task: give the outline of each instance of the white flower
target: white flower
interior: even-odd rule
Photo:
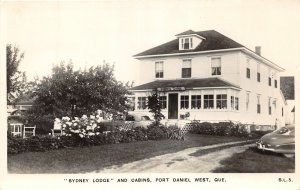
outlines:
[[[87,119],[87,115],[83,115],[82,118],[83,119]]]
[[[100,133],[101,132],[96,132],[96,135],[99,135]]]
[[[74,130],[74,133],[79,133],[79,130]]]
[[[66,126],[66,124],[63,124],[63,128],[67,127]]]
[[[94,115],[90,115],[90,119],[95,119],[95,116]]]
[[[77,123],[73,123],[74,127],[75,126],[79,125]]]
[[[88,135],[90,136],[94,136],[96,134],[92,132],[89,132]]]
[[[86,129],[88,130],[92,130],[92,126],[88,125]]]
[[[60,119],[59,118],[55,118],[55,122],[60,122]]]
[[[72,125],[72,122],[66,122],[67,125],[70,126]]]
[[[75,121],[79,121],[79,118],[78,117],[74,117]]]
[[[79,135],[82,139],[84,136],[83,134],[79,134]]]
[[[92,126],[93,131],[97,126],[97,124],[95,122]]]

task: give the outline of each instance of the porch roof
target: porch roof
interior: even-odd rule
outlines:
[[[201,88],[221,88],[219,87],[228,88],[236,88],[241,89],[238,86],[228,82],[219,78],[202,78],[200,79],[184,79],[164,80],[158,80],[140,85],[134,87],[130,89],[131,91],[148,90],[154,90],[160,88],[172,88],[177,87],[181,88],[182,87],[186,89]]]

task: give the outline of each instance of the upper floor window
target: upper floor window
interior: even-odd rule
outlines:
[[[272,82],[271,77],[267,78],[269,79],[269,83],[268,81],[269,86],[272,86],[271,80]]]
[[[212,71],[212,75],[221,75],[221,57],[217,57],[215,58],[211,58],[211,65]]]
[[[274,85],[276,89],[277,87],[277,80],[274,80]]]
[[[163,78],[164,73],[163,70],[163,61],[159,61],[155,62],[155,77],[158,78]]]
[[[181,38],[181,49],[183,50],[192,49],[193,47],[193,38],[189,37],[190,38]]]
[[[251,79],[250,78],[250,68],[247,68],[246,71],[247,78]]]
[[[260,74],[260,64],[258,62],[257,67],[257,81],[260,82],[260,77],[261,79]]]
[[[190,78],[191,76],[191,59],[184,59],[182,65],[182,78]]]
[[[246,73],[246,77],[250,79],[250,59],[247,59],[247,64]]]

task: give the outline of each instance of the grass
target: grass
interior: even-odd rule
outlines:
[[[63,149],[44,152],[30,152],[14,155],[8,155],[8,172],[12,173],[80,173],[91,172],[106,167],[114,165],[119,165],[164,154],[176,152],[187,148],[203,146],[221,143],[245,140],[244,138],[232,137],[223,137],[194,134],[188,134],[184,141],[176,140],[145,141],[134,142],[130,143],[115,144],[87,147],[80,147],[67,149]]]
[[[212,172],[217,173],[291,173],[295,172],[295,158],[288,158],[280,154],[273,153],[269,152],[263,152],[259,150],[255,147],[250,147],[246,151],[241,153],[237,153],[230,157],[220,162],[223,165]]]

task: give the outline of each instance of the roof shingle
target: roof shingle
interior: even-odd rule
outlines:
[[[181,53],[192,52],[207,51],[212,50],[227,49],[244,47],[244,46],[227,37],[220,33],[214,30],[195,32],[191,30],[189,30],[179,34],[177,35],[192,34],[196,34],[205,38],[195,49],[189,50],[179,50],[179,41],[180,40],[176,39],[173,40],[158,46],[145,51],[135,55],[136,56],[157,55],[164,54]]]
[[[188,89],[192,88],[196,88],[215,87],[232,87],[239,88],[239,87],[235,85],[225,81],[219,78],[204,78],[202,79],[185,79],[165,80],[158,80],[144,84],[131,88],[130,90],[134,91],[135,90],[153,90],[158,88],[177,87],[184,87]]]

